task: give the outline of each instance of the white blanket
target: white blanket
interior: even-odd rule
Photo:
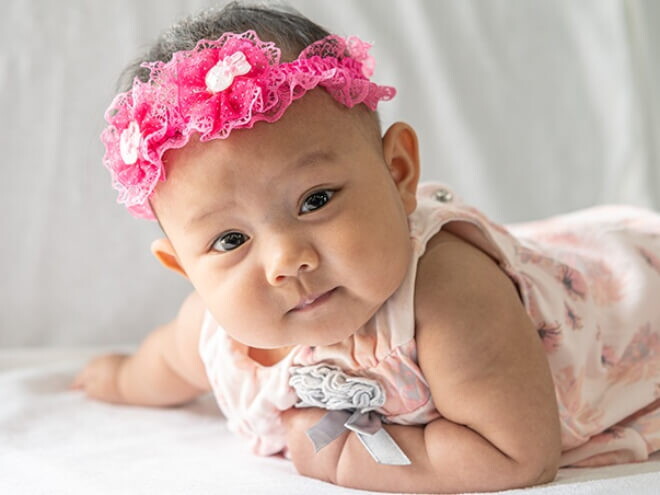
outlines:
[[[212,398],[206,397],[182,408],[158,409],[117,406],[86,400],[80,392],[69,391],[67,387],[75,373],[89,357],[98,353],[101,349],[68,349],[34,350],[0,349],[0,494],[23,495],[160,494],[310,494],[375,493],[345,489],[298,475],[290,462],[278,457],[259,458],[248,452],[244,444],[230,433]],[[556,481],[548,485],[500,493],[547,494],[657,494],[660,490],[660,455],[647,462],[601,468],[561,470]]]

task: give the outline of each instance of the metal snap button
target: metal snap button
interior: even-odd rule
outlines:
[[[436,190],[434,194],[434,198],[436,201],[443,202],[448,202],[452,201],[453,197],[453,195],[449,190],[442,188],[437,190]]]

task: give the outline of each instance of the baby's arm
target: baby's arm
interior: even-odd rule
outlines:
[[[114,354],[99,357],[91,361],[74,380],[72,388],[83,389],[88,396],[108,402],[149,406],[165,406],[182,404],[210,390],[210,386],[198,350],[198,344],[204,307],[197,293],[193,292],[183,303],[176,318],[151,332],[133,355]]]
[[[350,487],[374,490],[445,493],[500,490],[552,481],[556,473],[560,451],[559,423],[553,385],[546,358],[538,337],[520,301],[514,285],[490,258],[477,249],[450,235],[442,235],[430,247],[420,263],[416,295],[417,339],[419,364],[429,384],[435,404],[443,417],[423,427],[388,425],[387,430],[412,460],[412,466],[384,466],[374,462],[354,434],[346,434],[326,453],[313,454],[309,441],[297,433],[317,421],[323,412],[315,410],[289,415],[291,456],[301,472]]]

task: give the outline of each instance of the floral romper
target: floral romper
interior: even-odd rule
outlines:
[[[331,346],[317,347],[295,346],[285,358],[273,366],[263,366],[248,357],[248,347],[231,339],[207,312],[203,324],[199,348],[216,398],[231,430],[246,438],[256,454],[268,455],[286,451],[285,432],[279,415],[302,400],[291,384],[292,370],[326,363],[341,368],[347,375],[375,380],[382,387],[383,399],[374,410],[387,422],[401,424],[425,424],[439,417],[427,384],[417,362],[414,321],[414,290],[417,265],[429,239],[442,228],[457,235],[490,255],[517,286],[521,299],[544,345],[555,385],[561,424],[562,456],[561,465],[586,466],[647,460],[649,454],[660,449],[660,215],[638,208],[619,206],[601,206],[536,222],[505,226],[494,223],[477,210],[461,202],[447,187],[436,184],[423,184],[418,191],[418,208],[408,217],[413,254],[408,272],[400,288],[388,299],[367,324],[347,340]]]

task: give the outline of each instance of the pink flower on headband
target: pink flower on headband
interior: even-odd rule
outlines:
[[[368,52],[372,45],[359,39],[357,36],[349,36],[346,40],[347,48],[351,57],[361,62],[363,75],[367,78],[371,77],[373,75],[375,67],[375,60]]]
[[[193,50],[174,53],[170,61],[142,64],[151,70],[148,82],[135,80],[130,90],[116,96],[105,115],[108,126],[101,135],[106,150],[103,161],[111,173],[113,187],[118,190],[118,201],[126,206],[132,214],[140,218],[155,219],[148,200],[159,180],[165,180],[165,171],[162,159],[166,150],[184,147],[192,135],[198,134],[201,141],[227,138],[233,129],[250,128],[258,121],[276,122],[292,102],[318,86],[323,87],[334,99],[348,107],[363,103],[374,111],[379,101],[392,99],[395,88],[377,85],[368,79],[373,72],[373,58],[368,55],[369,44],[354,37],[346,39],[332,35],[310,45],[292,62],[280,63],[280,50],[271,42],[262,42],[253,30],[240,34],[226,33],[216,41],[201,40]]]

